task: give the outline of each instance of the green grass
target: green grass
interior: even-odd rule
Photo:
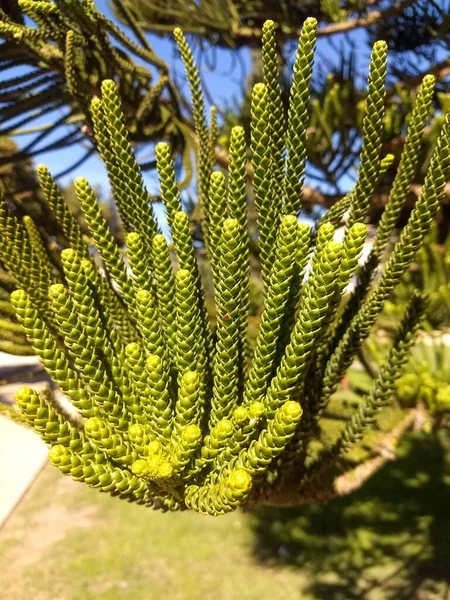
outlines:
[[[240,512],[219,518],[210,518],[188,512],[163,514],[116,499],[71,481],[49,466],[0,533],[0,560],[1,586],[0,597],[15,600],[149,600],[165,598],[169,600],[228,600],[269,598],[275,600],[295,598],[306,583],[304,575],[291,567],[273,568],[259,565],[252,555],[252,535],[248,516]]]
[[[400,444],[398,461],[388,465],[363,488],[351,496],[338,499],[326,505],[284,510],[266,508],[246,514],[241,512],[214,519],[191,513],[163,514],[116,499],[73,482],[52,467],[46,468],[24,500],[0,532],[0,597],[10,600],[211,600],[353,600],[447,600],[450,596],[450,433],[442,430],[438,437],[411,434]]]

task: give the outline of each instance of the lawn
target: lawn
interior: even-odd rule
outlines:
[[[210,518],[189,512],[164,514],[116,499],[74,482],[49,466],[44,471],[23,502],[0,532],[0,562],[1,582],[0,597],[10,600],[152,600],[164,598],[171,600],[237,599],[255,600],[265,598],[280,600],[297,597],[306,584],[305,575],[292,567],[273,568],[259,565],[251,554],[253,537],[248,515],[237,513],[218,518]]]
[[[450,434],[442,431],[437,438],[420,434],[410,434],[399,447],[399,460],[390,464],[361,490],[352,496],[334,501],[328,505],[286,510],[265,509],[245,514],[241,512],[214,519],[191,513],[163,514],[118,500],[73,482],[50,466],[45,469],[21,504],[0,532],[0,597],[9,600],[140,600],[206,600],[348,600],[360,598],[367,600],[444,600],[449,598],[450,564]]]

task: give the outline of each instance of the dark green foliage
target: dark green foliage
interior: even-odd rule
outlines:
[[[450,487],[447,475],[450,462],[450,437],[447,430],[441,429],[437,437],[415,432],[406,435],[397,449],[397,460],[387,464],[359,489],[349,497],[336,498],[326,504],[277,509],[269,507],[251,511],[254,536],[254,555],[261,567],[266,566],[274,570],[282,565],[298,568],[308,582],[302,592],[305,597],[336,600],[340,599],[381,598],[388,600],[403,600],[421,598],[438,599],[445,598],[449,583],[447,557],[450,550],[450,528],[446,517],[450,500]]]
[[[21,77],[8,77],[2,81],[0,93],[1,134],[35,133],[34,138],[20,151],[11,156],[1,156],[0,164],[35,156],[42,152],[71,146],[82,141],[86,141],[86,153],[64,172],[82,164],[95,150],[90,105],[92,99],[99,94],[101,82],[106,79],[114,79],[125,111],[125,124],[133,142],[165,138],[170,141],[174,152],[183,151],[188,142],[187,130],[180,112],[175,91],[167,77],[168,67],[154,52],[138,27],[133,29],[139,43],[134,42],[98,10],[92,0],[50,1],[18,0],[17,5],[23,13],[19,17],[0,12],[1,70],[28,67]],[[48,125],[41,122],[48,115]]]

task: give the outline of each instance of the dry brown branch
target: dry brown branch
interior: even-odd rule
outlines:
[[[410,410],[404,418],[385,436],[380,441],[375,448],[379,451],[379,455],[359,465],[355,468],[342,474],[334,480],[333,487],[336,495],[341,496],[347,495],[358,489],[388,462],[396,459],[396,449],[399,440],[406,431],[412,427],[418,418],[418,412],[423,411],[423,409],[419,407]]]
[[[410,89],[414,88],[420,85],[425,75],[430,74],[434,75],[437,81],[439,81],[450,75],[450,64],[448,58],[432,67],[429,68],[425,71],[409,77],[407,77],[396,83],[399,88],[405,88]],[[393,88],[387,93],[393,94],[397,91]]]
[[[386,18],[388,18],[400,13],[415,2],[415,0],[403,0],[402,2],[398,2],[388,9],[381,11],[371,11],[366,17],[362,17],[328,25],[318,30],[318,36],[320,37],[333,35],[337,33],[341,33],[367,26],[372,25]]]
[[[415,0],[403,0],[396,3],[386,10],[375,10],[370,12],[364,17],[360,17],[326,25],[318,30],[318,36],[321,37],[329,36],[350,31],[371,25],[400,13],[415,2]],[[261,29],[247,26],[233,28],[230,32],[231,38],[237,43],[248,43],[255,38],[259,39],[261,35]],[[293,39],[297,38],[299,34],[299,29],[287,26],[280,27],[280,34],[286,39]],[[205,34],[205,28],[196,26],[192,27],[187,25],[184,30],[193,33]],[[367,5],[375,4],[375,2],[371,2]],[[164,24],[161,28],[167,28]],[[219,32],[224,30],[219,28]]]

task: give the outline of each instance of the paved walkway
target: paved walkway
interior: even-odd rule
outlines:
[[[40,438],[31,430],[17,424],[5,417],[0,416],[0,528],[6,520],[46,463],[47,459],[47,448]],[[36,367],[39,363],[36,357],[16,357],[0,353],[0,380],[6,371],[21,371],[25,372],[30,368]],[[12,401],[15,391],[24,384],[20,383],[0,387],[1,399]],[[42,379],[32,383],[33,387],[39,387],[42,383]]]

